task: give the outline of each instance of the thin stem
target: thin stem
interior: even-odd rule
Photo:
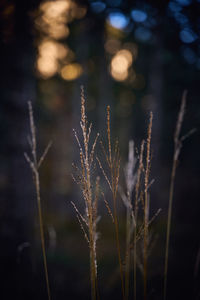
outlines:
[[[125,299],[129,300],[128,299],[129,295],[129,288],[130,270],[130,248],[131,234],[130,230],[131,224],[131,214],[130,209],[127,205],[126,214],[126,262],[125,279]],[[127,201],[131,201],[130,199],[130,195],[128,195],[129,200]]]
[[[108,144],[108,148],[109,158],[110,166],[112,166],[112,153],[111,144],[111,140],[110,125],[110,106],[107,106],[107,130]]]
[[[48,299],[51,300],[50,286],[49,283],[48,271],[47,262],[45,245],[44,234],[44,230],[42,214],[41,205],[40,189],[40,185],[39,174],[37,170],[35,173],[35,183],[37,200],[38,206],[38,210],[40,229],[41,244],[42,246],[43,260],[45,273],[46,283],[47,287]]]
[[[50,289],[48,271],[45,245],[44,230],[42,213],[41,204],[40,187],[39,168],[43,161],[51,146],[51,143],[48,144],[43,154],[39,160],[39,164],[38,162],[37,155],[37,146],[36,133],[34,121],[32,105],[31,102],[28,102],[29,114],[30,127],[31,137],[29,138],[28,139],[30,147],[31,147],[32,159],[29,157],[27,153],[24,154],[27,161],[28,162],[33,174],[33,178],[35,186],[37,202],[38,206],[39,225],[40,229],[40,235],[42,250],[44,267],[46,284],[48,296],[48,299],[51,300],[51,296]]]
[[[141,145],[139,162],[139,166],[138,170],[136,186],[135,193],[135,199],[134,218],[135,222],[134,235],[134,267],[133,265],[134,273],[134,300],[136,300],[137,296],[137,224],[138,206],[139,190],[140,184],[140,180],[143,167],[143,159],[144,145],[144,141],[142,141]]]
[[[167,224],[166,245],[165,259],[164,276],[164,300],[166,300],[167,296],[167,280],[168,268],[169,250],[170,236],[171,226],[172,208],[174,189],[174,184],[177,164],[180,152],[182,147],[182,143],[185,137],[180,137],[180,134],[183,121],[185,113],[187,92],[186,89],[183,93],[180,109],[178,115],[175,131],[174,136],[174,150],[173,161],[171,177],[170,184],[169,198],[168,217]]]
[[[120,248],[119,235],[118,223],[117,212],[116,204],[116,200],[114,197],[113,201],[114,199],[114,220],[115,230],[116,244],[118,256],[119,265],[120,269],[120,276],[121,280],[122,292],[123,299],[125,299],[124,282],[123,270],[122,265],[121,252]]]
[[[144,272],[144,300],[148,299],[147,298],[147,257],[148,237],[148,212],[149,208],[148,197],[148,187],[150,168],[150,151],[151,139],[152,123],[153,115],[151,111],[150,116],[150,117],[148,129],[147,143],[146,160],[145,179],[145,190],[144,209],[144,260],[143,264]]]
[[[85,107],[85,101],[84,90],[81,86],[81,118],[80,125],[82,130],[83,140],[83,149],[79,139],[75,131],[74,130],[75,135],[79,148],[80,152],[81,174],[82,179],[79,184],[83,194],[84,202],[85,200],[86,217],[87,235],[89,243],[90,259],[90,271],[91,293],[91,299],[95,300],[99,297],[97,289],[97,274],[96,251],[96,234],[97,212],[97,193],[93,196],[93,192],[91,180],[91,167],[93,160],[95,148],[97,142],[98,134],[92,146],[91,152],[89,149],[89,140],[92,128],[92,124],[88,125]],[[95,183],[98,185],[98,182]]]
[[[124,278],[122,264],[119,236],[119,227],[117,213],[117,205],[116,201],[118,188],[119,174],[120,165],[119,150],[117,144],[117,149],[115,149],[115,154],[116,156],[114,161],[113,162],[112,155],[111,139],[110,122],[110,106],[107,106],[107,129],[108,149],[108,164],[110,169],[111,185],[112,194],[113,202],[113,206],[114,214],[113,212],[114,222],[115,231],[116,245],[117,251],[120,270],[120,274],[122,293],[123,299],[125,299]]]
[[[176,169],[177,162],[174,158],[173,163],[171,177],[170,187],[169,200],[168,214],[167,227],[166,244],[165,262],[164,277],[164,300],[166,300],[167,284],[168,263],[169,251],[170,234],[171,228],[172,207],[173,198],[174,184]]]

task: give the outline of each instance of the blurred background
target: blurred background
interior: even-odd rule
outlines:
[[[199,139],[200,111],[199,103],[200,55],[200,0],[144,1],[113,0],[95,1],[85,1],[65,0],[49,1],[31,0],[27,1],[1,0],[0,7],[0,63],[1,67],[0,94],[0,257],[0,299],[47,299],[38,224],[37,206],[30,168],[26,162],[23,153],[30,151],[27,139],[29,132],[29,122],[27,101],[32,101],[38,138],[38,154],[42,152],[49,140],[54,142],[41,168],[41,191],[50,282],[53,299],[90,299],[89,262],[89,252],[70,202],[72,199],[83,212],[83,205],[79,190],[71,178],[72,162],[78,160],[78,147],[72,132],[74,127],[79,134],[80,106],[80,86],[84,85],[87,104],[88,119],[93,123],[93,136],[99,131],[104,140],[106,121],[106,105],[111,105],[112,137],[118,137],[123,166],[128,154],[128,141],[133,138],[138,149],[142,139],[146,138],[149,112],[153,110],[152,163],[151,179],[155,179],[151,192],[151,215],[159,208],[163,209],[152,226],[156,242],[149,259],[148,299],[161,299],[163,286],[164,253],[169,187],[173,153],[173,136],[183,91],[187,90],[187,109],[182,131],[183,135],[193,128],[197,128],[197,132],[185,141],[180,157],[175,184],[169,264],[169,299],[200,299],[199,276],[200,250],[199,187],[200,149]],[[97,249],[99,264],[99,286],[102,299],[121,299],[119,277],[114,239],[113,226],[101,199],[100,210],[101,220],[99,224],[100,237]],[[123,252],[125,242],[125,232],[124,225],[125,211],[119,196],[120,233]],[[139,274],[138,297],[142,298],[143,285]],[[120,176],[122,186],[124,173],[122,166]]]

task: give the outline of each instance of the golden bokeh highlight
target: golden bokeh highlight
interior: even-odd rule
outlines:
[[[117,54],[119,56],[117,57],[122,57],[126,60],[126,64],[128,65],[129,68],[132,64],[133,60],[132,54],[129,50],[125,49],[120,50]]]
[[[51,58],[52,57],[39,57],[37,61],[37,68],[40,73],[41,76],[46,79],[56,74],[58,69],[58,65],[56,60]]]
[[[65,74],[61,77],[67,80],[71,80],[75,79],[80,76],[82,72],[82,68],[77,64],[73,64],[69,65],[75,58],[73,51],[68,47],[63,45],[59,40],[65,39],[69,36],[70,32],[68,25],[71,22],[75,19],[80,19],[84,17],[87,12],[87,8],[84,6],[79,4],[72,0],[57,0],[53,1],[44,1],[40,4],[37,16],[35,20],[35,24],[36,28],[40,31],[41,35],[40,41],[38,47],[38,52],[39,54],[37,59],[36,66],[37,70],[41,77],[45,78],[49,78],[56,74],[61,68],[66,71],[59,73],[61,74]],[[68,67],[71,66],[71,75],[65,70],[69,69],[62,68],[62,65],[66,65],[66,63]]]
[[[56,58],[62,59],[67,56],[68,51],[67,46],[66,48],[63,44],[50,40],[44,40],[39,46],[39,52],[40,56],[44,57],[49,56],[47,57],[51,57],[54,59],[58,59]]]
[[[49,36],[57,40],[62,39],[63,39],[69,36],[70,32],[68,26],[65,26],[67,25],[60,23],[62,24],[56,24],[56,26],[52,26],[48,28],[47,32]]]
[[[37,61],[37,68],[41,76],[45,78],[48,78],[56,74],[58,70],[58,60],[63,59],[67,56],[68,50],[63,44],[56,42],[52,40],[45,40],[40,43],[38,50],[39,50],[39,55]]]
[[[71,7],[71,1],[67,0],[58,0],[56,1],[49,1],[45,2],[40,5],[40,9],[41,17],[38,18],[37,23],[41,30],[49,36],[57,40],[65,38],[69,35],[69,29],[67,25],[67,23],[71,20],[69,12]]]
[[[69,64],[65,66],[61,69],[61,76],[64,80],[71,81],[76,79],[81,76],[81,75],[83,72],[83,70],[80,64],[76,63],[72,63],[74,64]]]
[[[69,0],[58,0],[56,1],[47,1],[41,4],[39,9],[40,11],[41,16],[37,19],[37,23],[44,32],[50,34],[50,35],[54,34],[54,38],[56,39],[60,39],[66,37],[68,33],[69,35],[69,30],[66,25],[71,22],[75,19],[80,19],[84,17],[87,12],[87,8],[83,6],[79,6],[76,2]]]
[[[123,49],[119,51],[113,57],[111,61],[110,70],[110,72],[113,78],[118,81],[123,81],[127,79],[128,77],[129,72],[129,68],[132,64],[133,61],[132,54],[129,50],[125,49]]]
[[[59,1],[49,1],[45,2],[40,5],[40,9],[43,13],[43,17],[42,18],[48,23],[52,22],[53,21],[62,22],[66,22],[66,13],[70,8],[71,1],[61,0],[57,0]]]
[[[128,77],[128,70],[126,70],[122,72],[120,72],[120,73],[114,70],[114,69],[110,69],[112,70],[110,71],[113,78],[118,81],[123,81],[127,79]]]

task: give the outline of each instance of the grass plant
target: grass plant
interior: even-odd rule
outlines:
[[[85,215],[82,215],[74,203],[72,201],[72,204],[75,209],[79,223],[89,246],[90,254],[90,268],[91,290],[91,296],[92,300],[96,300],[98,296],[97,279],[97,265],[96,244],[98,236],[96,229],[98,220],[97,209],[99,190],[99,179],[97,176],[96,180],[95,189],[93,189],[93,185],[91,176],[95,150],[96,145],[99,134],[98,133],[90,149],[89,145],[92,126],[92,124],[88,124],[87,118],[85,110],[85,99],[83,87],[81,87],[81,119],[80,124],[82,132],[83,142],[81,142],[75,130],[74,129],[74,134],[77,141],[79,147],[80,157],[80,167],[74,164],[73,165],[77,174],[73,177],[76,183],[77,182],[81,189],[85,205]]]
[[[106,205],[112,217],[114,223],[115,235],[117,253],[120,272],[121,286],[122,294],[122,298],[125,299],[124,273],[123,268],[119,236],[119,226],[117,208],[117,196],[119,184],[120,159],[119,147],[118,140],[116,140],[114,147],[112,147],[111,142],[110,116],[110,106],[107,106],[107,126],[106,130],[107,134],[108,149],[105,148],[102,141],[101,144],[102,150],[106,160],[109,174],[107,175],[99,158],[97,156],[97,160],[104,176],[107,182],[111,192],[112,196],[113,210],[113,214],[110,209],[107,202],[107,205]]]
[[[150,170],[151,150],[151,141],[152,125],[153,115],[151,111],[150,116],[148,129],[148,133],[146,145],[146,166],[145,170],[144,189],[144,269],[143,273],[144,277],[144,300],[148,299],[147,298],[147,254],[148,248],[147,250],[148,244],[148,235],[149,215],[149,199],[148,194],[149,178]]]
[[[151,141],[153,116],[152,111],[150,114],[146,141],[142,141],[138,155],[136,158],[133,141],[129,141],[129,148],[128,161],[125,168],[125,190],[119,185],[120,163],[120,154],[118,140],[113,145],[111,140],[110,115],[110,107],[107,105],[106,122],[106,147],[101,140],[100,145],[105,160],[100,160],[95,153],[99,135],[98,133],[91,143],[92,124],[88,123],[86,111],[86,104],[83,86],[81,88],[81,118],[80,122],[81,134],[81,138],[74,129],[74,135],[78,145],[79,153],[79,165],[73,164],[74,171],[72,176],[74,180],[80,188],[84,202],[85,210],[82,214],[74,202],[71,202],[75,212],[82,231],[89,247],[90,265],[91,300],[95,300],[99,299],[97,268],[97,241],[98,237],[97,226],[99,220],[98,211],[98,207],[99,195],[101,194],[114,225],[115,239],[120,275],[122,298],[124,300],[130,299],[131,289],[131,272],[133,269],[133,299],[137,300],[137,289],[138,279],[137,270],[138,266],[142,273],[143,281],[143,292],[144,300],[148,300],[148,257],[150,253],[151,235],[149,229],[150,225],[160,212],[160,208],[150,219],[149,214],[150,200],[149,191],[152,181],[149,180],[151,167]],[[39,169],[46,156],[51,145],[49,142],[42,155],[38,160],[36,132],[31,102],[28,102],[30,126],[30,136],[28,140],[30,147],[30,155],[26,153],[24,155],[32,171],[37,200],[41,242],[48,299],[51,300],[51,294],[50,289],[45,245],[43,219],[41,206],[40,183],[40,176]],[[167,300],[167,280],[171,226],[172,208],[176,170],[179,157],[183,142],[195,130],[192,130],[183,136],[180,136],[183,121],[185,113],[186,101],[186,90],[183,94],[180,110],[178,115],[174,137],[174,151],[169,196],[169,203],[167,225],[164,278],[164,300]],[[121,252],[119,232],[118,196],[119,191],[126,209],[126,240],[125,259],[123,260]],[[100,177],[94,175],[95,160],[97,162],[110,190],[112,202],[112,209],[103,192],[100,187]],[[139,239],[142,242],[138,246]],[[142,245],[141,249],[138,247]]]
[[[143,275],[144,289],[144,298],[147,299],[147,259],[150,253],[150,247],[149,226],[160,212],[160,208],[149,221],[149,200],[148,191],[152,182],[149,183],[151,152],[151,142],[152,120],[153,116],[150,112],[150,117],[147,134],[146,147],[146,155],[145,160],[146,164],[144,167],[144,151],[145,141],[142,141],[138,159],[135,158],[134,151],[133,141],[129,141],[129,156],[125,171],[126,193],[120,187],[120,193],[126,208],[126,244],[125,267],[125,298],[129,300],[130,286],[131,256],[133,249],[133,268],[134,282],[133,291],[134,299],[137,299],[137,266],[138,264]],[[143,240],[142,250],[143,260],[144,261],[140,262],[137,254],[137,244],[139,240]],[[138,214],[141,209],[140,220],[138,220]],[[136,168],[136,163],[139,166]]]
[[[44,269],[45,273],[46,285],[48,295],[48,299],[51,300],[51,296],[49,280],[47,262],[45,245],[44,230],[42,211],[41,204],[40,183],[40,178],[39,169],[52,144],[51,142],[48,144],[41,157],[38,160],[37,153],[37,148],[36,131],[34,122],[33,111],[31,102],[28,102],[29,115],[30,125],[30,131],[31,135],[28,138],[28,142],[30,146],[31,154],[32,158],[26,153],[24,153],[25,158],[27,161],[31,169],[33,175],[33,179],[35,187],[37,203],[38,207],[39,225],[40,229],[40,236],[42,249],[43,257]]]
[[[183,141],[193,133],[194,133],[195,129],[190,130],[186,135],[182,136],[180,136],[182,125],[184,118],[186,107],[186,100],[187,92],[186,89],[183,93],[180,109],[178,115],[176,126],[174,134],[174,150],[172,168],[170,184],[169,197],[168,215],[167,224],[166,242],[165,255],[164,277],[164,300],[168,299],[167,298],[167,282],[168,268],[169,252],[170,240],[171,228],[172,208],[174,193],[174,188],[176,172],[179,157],[180,153],[183,143]]]
[[[134,299],[136,300],[137,298],[137,227],[138,211],[138,207],[139,193],[141,177],[142,172],[143,168],[143,161],[144,143],[144,139],[141,144],[139,160],[139,165],[137,175],[135,190],[135,194],[134,217],[135,222],[134,239],[134,252],[133,259],[134,259],[133,263],[134,281]]]

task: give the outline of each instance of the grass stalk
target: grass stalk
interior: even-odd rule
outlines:
[[[37,148],[36,133],[33,114],[32,106],[31,102],[28,102],[29,113],[30,127],[31,137],[28,137],[28,141],[31,149],[32,159],[31,159],[27,153],[24,153],[25,158],[28,162],[33,174],[33,179],[35,187],[38,207],[39,224],[40,230],[40,235],[42,250],[45,275],[46,285],[48,295],[48,299],[51,300],[51,296],[49,280],[47,262],[45,245],[44,230],[43,220],[42,213],[41,204],[40,183],[39,167],[40,167],[51,145],[51,142],[49,143],[44,151],[43,155],[42,155],[38,161],[37,156]]]
[[[119,225],[117,213],[117,196],[119,181],[120,159],[118,141],[116,141],[113,152],[111,142],[110,118],[110,106],[107,106],[107,134],[108,148],[107,152],[104,146],[102,142],[101,143],[102,150],[109,169],[109,177],[106,173],[99,159],[97,158],[98,163],[100,168],[111,191],[112,196],[113,208],[113,215],[111,211],[111,210],[108,206],[108,202],[106,205],[111,216],[114,224],[115,236],[117,253],[120,272],[121,287],[123,300],[124,299],[125,300],[125,296],[124,277],[122,263],[120,244],[119,235]]]
[[[122,262],[120,246],[119,235],[119,228],[117,212],[117,195],[119,179],[119,175],[120,163],[119,152],[118,145],[115,149],[115,157],[113,160],[112,156],[111,141],[110,120],[110,106],[107,106],[107,132],[108,144],[109,162],[111,179],[112,195],[113,201],[114,215],[113,213],[114,218],[115,234],[116,239],[116,243],[118,258],[120,270],[121,286],[123,299],[125,299],[124,280],[123,270],[122,266]]]
[[[151,142],[152,122],[153,116],[152,112],[150,112],[150,116],[148,128],[148,132],[146,150],[146,164],[145,169],[144,188],[144,250],[143,265],[143,269],[144,275],[143,273],[144,279],[144,300],[148,299],[147,298],[147,265],[148,237],[149,213],[149,209],[148,190],[149,180],[150,168]]]
[[[177,120],[176,127],[174,135],[174,150],[171,177],[170,183],[169,198],[168,214],[167,225],[166,241],[165,256],[164,279],[164,300],[168,299],[167,298],[167,278],[168,270],[169,250],[170,236],[171,228],[172,208],[174,191],[174,187],[176,171],[179,156],[182,146],[182,142],[185,138],[186,136],[182,137],[181,139],[180,134],[180,133],[184,117],[186,104],[186,97],[187,93],[188,92],[184,91],[180,108]]]
[[[143,167],[143,159],[144,145],[144,141],[142,141],[140,151],[139,164],[137,176],[135,191],[135,196],[134,215],[135,224],[134,233],[134,237],[133,262],[134,283],[134,300],[138,299],[137,298],[137,225],[138,207],[139,190],[140,186],[140,180]]]
[[[129,296],[129,290],[130,272],[130,258],[131,258],[130,254],[130,250],[131,234],[131,212],[129,207],[127,207],[126,210],[126,257],[125,266],[126,264],[125,273],[125,299],[128,300]],[[129,192],[128,195],[128,201],[131,201]]]
[[[85,110],[85,99],[83,87],[81,87],[81,120],[80,125],[82,130],[83,140],[83,146],[82,148],[81,143],[75,131],[74,132],[79,148],[80,152],[80,159],[81,167],[75,166],[75,168],[78,172],[77,179],[74,178],[80,187],[82,192],[85,203],[85,217],[79,212],[74,203],[72,203],[76,211],[78,220],[83,231],[86,239],[89,245],[90,257],[90,270],[91,292],[91,299],[96,300],[98,295],[97,286],[97,270],[96,247],[96,242],[97,238],[96,227],[98,221],[97,212],[98,187],[99,183],[99,179],[96,180],[96,188],[94,192],[92,186],[91,172],[94,155],[95,147],[97,142],[98,134],[93,144],[91,149],[89,149],[89,143],[92,125],[91,123],[88,127],[87,117]]]

